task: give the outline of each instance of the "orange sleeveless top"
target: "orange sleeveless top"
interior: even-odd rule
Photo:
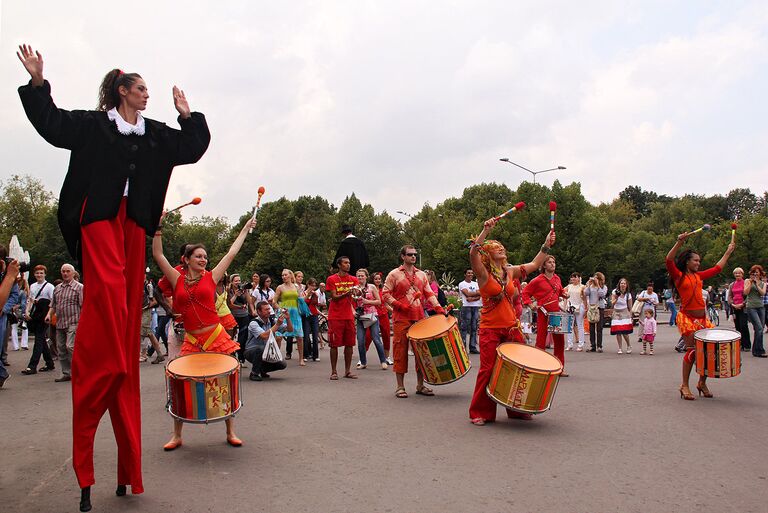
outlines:
[[[479,325],[480,328],[509,328],[517,325],[518,319],[512,301],[515,296],[519,294],[519,291],[512,279],[509,278],[502,295],[502,285],[490,276],[484,286],[479,289],[483,303]]]

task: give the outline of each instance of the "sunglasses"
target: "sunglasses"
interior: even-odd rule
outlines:
[[[417,256],[419,254],[414,252],[415,253],[406,253],[406,256],[413,257]]]

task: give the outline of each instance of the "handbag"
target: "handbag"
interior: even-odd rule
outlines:
[[[366,329],[375,324],[378,320],[377,314],[374,312],[362,314],[358,316],[358,321],[362,323],[362,326]]]
[[[594,304],[590,304],[587,311],[587,316],[588,322],[593,324],[599,322],[600,313],[598,305]]]
[[[305,299],[299,296],[298,301],[298,309],[301,317],[310,317],[312,314]]]
[[[278,344],[277,343],[273,332],[270,329],[270,333],[262,355],[262,360],[266,362],[273,363],[278,363],[283,361],[283,356]]]
[[[644,304],[645,303],[637,300],[633,303],[631,311],[633,315],[640,315],[641,312]]]
[[[48,283],[46,280],[40,288],[35,296],[33,304],[30,310],[29,316],[32,321],[40,322],[44,319],[47,314],[50,300],[46,298],[40,299],[39,298],[42,292],[45,288]]]

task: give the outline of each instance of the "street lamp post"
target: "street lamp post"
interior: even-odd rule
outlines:
[[[553,171],[566,169],[566,166],[558,166],[553,168],[537,171],[533,171],[527,168],[512,161],[508,158],[500,158],[500,161],[506,162],[517,167],[522,169],[532,174],[533,176],[533,183],[536,184],[536,175],[542,173]]]

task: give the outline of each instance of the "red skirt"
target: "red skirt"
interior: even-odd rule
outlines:
[[[219,317],[220,323],[225,329],[225,330],[229,330],[233,329],[238,326],[237,322],[231,313]]]
[[[214,352],[227,354],[231,354],[240,348],[239,344],[230,337],[226,332],[223,326],[220,324],[215,327],[202,333],[199,333],[194,335],[188,332],[185,333],[185,337],[181,349],[181,355],[202,352]]]

